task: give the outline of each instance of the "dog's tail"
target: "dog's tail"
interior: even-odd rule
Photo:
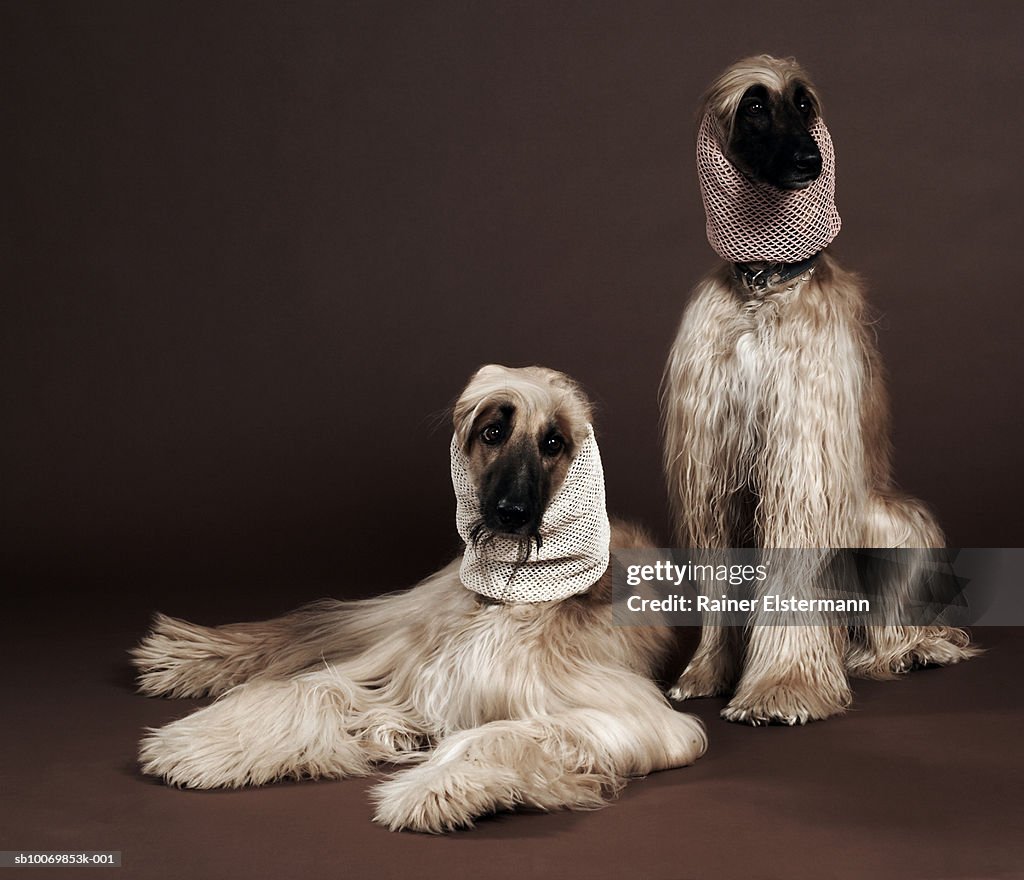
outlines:
[[[375,656],[386,656],[389,645],[404,645],[406,640],[396,638],[400,631],[425,619],[458,580],[458,560],[421,583],[416,589],[360,601],[320,600],[274,620],[208,627],[160,614],[155,615],[152,629],[131,653],[138,675],[139,690],[149,695],[179,697],[218,696],[240,683],[255,678],[282,678],[323,663],[348,659],[375,648]]]

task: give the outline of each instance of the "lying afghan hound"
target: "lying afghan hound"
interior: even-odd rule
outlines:
[[[205,788],[257,785],[287,778],[339,778],[369,774],[376,762],[415,764],[375,788],[376,820],[389,828],[437,832],[472,826],[476,817],[521,805],[541,809],[598,807],[631,776],[689,764],[702,755],[707,742],[700,720],[673,710],[651,679],[673,644],[671,629],[612,626],[609,546],[650,546],[641,531],[606,518],[602,469],[585,396],[567,376],[541,367],[514,369],[491,365],[477,371],[455,406],[451,469],[458,502],[458,527],[467,542],[465,554],[409,591],[360,602],[324,601],[272,621],[207,628],[161,615],[133,655],[142,693],[176,697],[217,696],[216,702],[145,736],[141,748],[142,770],[179,786]]]
[[[710,242],[725,262],[698,285],[685,311],[666,368],[662,392],[665,467],[679,546],[698,548],[757,547],[768,548],[942,547],[945,538],[922,503],[897,491],[893,483],[886,394],[881,363],[869,329],[861,283],[825,250],[840,228],[834,201],[834,155],[816,91],[805,71],[793,61],[761,56],[738,61],[713,83],[703,101],[698,142],[698,168]],[[699,648],[670,695],[677,699],[733,693],[722,717],[749,723],[803,723],[843,712],[852,700],[848,677],[891,678],[917,664],[951,664],[976,654],[963,630],[939,626],[885,625],[849,630],[838,626],[768,626],[755,614],[746,633],[706,621]],[[792,582],[784,584],[789,592],[814,592],[813,574],[790,571]]]

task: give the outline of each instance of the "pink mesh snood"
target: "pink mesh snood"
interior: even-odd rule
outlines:
[[[821,174],[810,186],[802,190],[790,191],[752,181],[735,168],[724,155],[715,135],[710,115],[702,121],[697,140],[697,169],[707,220],[707,237],[712,247],[723,259],[735,262],[798,262],[811,256],[830,244],[840,230],[841,221],[834,202],[835,184],[835,156],[829,132],[821,119],[816,120],[810,131],[821,152],[823,166]]]

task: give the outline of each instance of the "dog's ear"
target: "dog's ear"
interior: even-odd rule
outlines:
[[[463,452],[468,452],[472,430],[478,411],[479,404],[469,401],[465,392],[457,401],[453,409],[453,426],[456,440]]]
[[[585,391],[576,380],[563,373],[547,369],[548,380],[553,388],[557,389],[560,393],[557,407],[563,432],[576,448],[586,439],[589,424],[593,422],[593,405]]]
[[[462,398],[456,405],[453,420],[456,440],[463,452],[468,454],[473,436],[473,427],[479,411],[479,406],[468,409],[461,409],[459,404],[462,403]]]
[[[495,364],[489,364],[481,367],[473,374],[453,408],[453,426],[457,441],[464,452],[468,453],[474,426],[484,403],[497,386],[501,377],[508,372],[508,368]]]

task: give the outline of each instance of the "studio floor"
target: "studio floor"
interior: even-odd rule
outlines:
[[[175,790],[139,775],[133,758],[141,729],[175,719],[199,703],[144,698],[135,694],[125,653],[145,628],[145,610],[110,618],[84,609],[55,612],[37,591],[31,610],[5,621],[0,850],[121,850],[124,858],[119,875],[143,878],[495,878],[562,878],[680,880],[687,878],[1024,878],[1022,782],[1024,636],[1020,630],[987,628],[974,633],[989,652],[961,667],[919,671],[895,683],[858,682],[854,710],[842,718],[801,728],[748,728],[719,720],[720,699],[700,700],[685,706],[708,723],[710,750],[695,766],[633,781],[611,807],[591,813],[509,814],[483,820],[475,830],[440,837],[390,833],[372,824],[368,791],[375,779],[281,784],[255,790],[209,793]],[[68,876],[81,870],[36,869],[42,876]],[[208,623],[227,622],[222,612],[211,613]]]

